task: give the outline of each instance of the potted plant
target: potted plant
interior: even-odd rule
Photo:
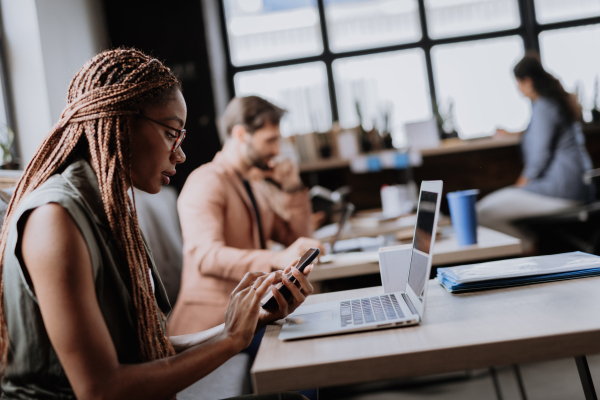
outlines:
[[[453,125],[453,110],[454,104],[452,99],[449,99],[448,104],[448,110],[444,113],[436,100],[434,103],[434,108],[433,113],[437,123],[439,133],[441,139],[457,138],[458,134],[455,129]]]
[[[359,122],[358,128],[359,130],[359,137],[361,148],[364,153],[368,153],[372,151],[373,147],[368,134],[365,130],[363,126],[363,116],[361,110],[359,101],[355,99],[355,106]]]
[[[0,148],[2,152],[2,162],[0,168],[5,169],[16,169],[17,165],[13,161],[12,152],[12,148],[14,141],[15,136],[13,131],[10,127],[5,124],[0,124]]]
[[[596,124],[600,124],[600,111],[598,103],[599,93],[600,90],[599,85],[599,79],[598,74],[595,79],[594,89],[593,102],[593,107],[591,111],[592,117],[592,123]]]

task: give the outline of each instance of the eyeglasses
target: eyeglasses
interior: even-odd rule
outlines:
[[[177,134],[175,142],[172,147],[171,152],[175,152],[178,150],[186,136],[186,129],[183,129],[179,130],[148,117],[143,115],[139,115],[140,118],[148,120],[157,124],[161,126],[177,132]],[[173,135],[168,135],[171,136]]]

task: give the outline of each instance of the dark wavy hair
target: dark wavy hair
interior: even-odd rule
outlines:
[[[545,70],[537,53],[529,53],[518,62],[514,68],[514,76],[520,80],[527,78],[531,79],[535,90],[540,96],[548,98],[555,101],[559,106],[562,115],[570,122],[580,121],[582,118],[581,110],[574,95],[566,92],[559,80]]]

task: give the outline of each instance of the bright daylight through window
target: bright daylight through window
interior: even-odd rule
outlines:
[[[540,44],[542,60],[546,68],[560,78],[567,91],[577,94],[579,101],[583,108],[584,120],[591,121],[591,111],[595,104],[600,108],[600,51],[592,51],[600,48],[600,24],[542,32],[540,36]]]
[[[363,117],[363,127],[369,131],[374,125],[380,131],[391,131],[397,146],[407,145],[404,139],[404,123],[417,120],[424,120],[432,118],[432,113],[423,51],[419,49],[412,49],[403,51],[386,53],[373,56],[366,56],[338,59],[332,64],[336,85],[340,123],[343,128],[350,128],[358,125],[357,103]],[[387,120],[391,126],[385,126]]]
[[[524,54],[522,39],[517,36],[436,46],[432,50],[432,55],[438,99],[442,110],[453,107],[453,126],[463,139],[492,135],[498,126],[511,131],[519,131],[524,129],[529,118],[530,110],[528,103],[518,91],[512,68]]]
[[[368,0],[348,1],[325,0],[325,10],[330,49],[334,52],[338,52],[393,45],[403,43],[416,42],[422,37],[417,0],[382,0],[372,1]]]
[[[282,121],[283,136],[330,130],[333,121],[339,121],[342,129],[358,126],[360,111],[364,130],[376,127],[379,132],[391,132],[396,147],[406,146],[405,123],[429,120],[437,106],[444,122],[444,129],[454,128],[462,139],[492,135],[498,127],[510,130],[523,130],[530,116],[530,104],[518,91],[512,68],[528,49],[539,50],[544,64],[564,83],[567,90],[577,92],[587,120],[593,105],[594,86],[599,74],[600,56],[596,50],[600,41],[600,2],[596,0],[223,0],[223,21],[226,27],[229,53],[229,78],[236,95],[260,94],[290,111]]]
[[[331,129],[331,117],[325,65],[321,62],[312,63],[237,73],[235,77],[235,93],[240,96],[258,94],[275,102],[282,107],[293,112],[288,113],[281,122],[282,135],[287,136],[298,133],[321,132]]]

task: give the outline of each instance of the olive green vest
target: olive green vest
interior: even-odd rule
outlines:
[[[68,211],[80,230],[87,244],[91,258],[97,299],[121,363],[138,363],[142,361],[137,333],[128,267],[123,264],[108,225],[101,198],[96,177],[90,165],[84,159],[77,159],[61,174],[54,175],[22,201],[10,222],[10,229],[4,259],[4,307],[10,339],[8,362],[1,382],[2,398],[13,399],[75,399],[74,393],[47,335],[36,297],[28,283],[28,274],[16,253],[27,217],[33,209],[48,203],[58,203]],[[155,284],[155,297],[158,307],[167,315],[171,308],[150,252],[144,238],[147,255]]]

